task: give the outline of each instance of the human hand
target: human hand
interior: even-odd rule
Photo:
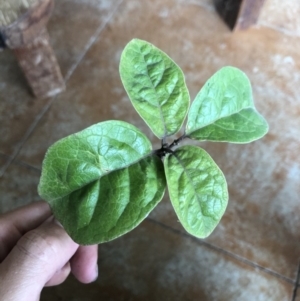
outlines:
[[[39,300],[41,291],[44,286],[52,286],[60,284],[65,281],[71,271],[78,280],[83,283],[89,283],[95,280],[98,275],[97,258],[97,246],[80,246],[71,239],[60,224],[54,220],[47,202],[36,202],[29,205],[0,216],[0,300],[11,301],[35,301]]]

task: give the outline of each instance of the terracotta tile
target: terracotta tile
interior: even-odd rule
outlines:
[[[72,65],[80,58],[91,37],[95,34],[98,28],[104,27],[111,15],[122,0],[109,1],[103,0],[57,0],[54,13],[48,24],[51,41],[64,75],[66,75]]]
[[[0,99],[1,97],[0,106],[0,134],[1,140],[0,147],[0,151],[8,155],[12,154],[18,143],[22,138],[27,129],[46,103],[48,101],[34,99],[31,95],[24,78],[19,68],[15,59],[9,51],[0,52]]]
[[[7,156],[0,154],[0,170],[1,168],[5,163],[6,165],[6,161],[7,162],[9,158]]]
[[[295,288],[293,293],[295,294],[295,299],[291,300],[294,301],[299,301],[300,299],[300,281],[298,282],[298,286],[295,293]]]
[[[194,241],[171,232],[151,222],[145,221],[136,230],[114,241],[99,246],[99,279],[94,283],[86,286],[79,284],[73,278],[69,278],[64,284],[58,287],[45,289],[42,295],[41,301],[71,300],[130,300],[134,301],[141,300],[195,300],[208,301],[268,300],[277,301],[290,300],[293,285],[248,266],[234,259],[205,247]]]
[[[297,294],[295,299],[292,301],[299,301],[300,299],[300,288],[298,288]]]
[[[35,166],[40,166],[47,147],[60,138],[97,122],[109,119],[120,119],[133,123],[149,134],[149,130],[133,110],[123,89],[118,74],[118,67],[121,51],[129,40],[136,37],[148,40],[167,52],[184,70],[192,100],[207,79],[217,70],[225,65],[234,65],[245,71],[252,80],[256,106],[270,123],[270,132],[263,140],[247,145],[234,145],[214,143],[201,143],[202,147],[209,152],[225,173],[229,184],[230,200],[227,211],[219,226],[207,241],[294,280],[300,251],[298,230],[300,226],[299,212],[300,170],[298,155],[300,130],[299,125],[300,107],[299,103],[300,87],[299,83],[300,55],[297,50],[300,46],[300,40],[268,29],[254,29],[247,32],[231,34],[225,25],[214,11],[205,9],[201,6],[181,1],[160,1],[144,2],[131,0],[124,2],[117,13],[102,33],[99,40],[91,49],[70,80],[67,92],[58,98],[22,150],[19,159]],[[163,201],[152,214],[153,218],[175,228],[182,229],[178,222],[169,202]],[[168,11],[167,18],[159,14],[160,10]],[[150,135],[156,146],[160,143]]]
[[[213,11],[215,10],[215,5],[213,0],[176,0],[177,3],[186,4],[194,5],[203,7],[204,8]]]
[[[300,166],[297,159],[297,150],[300,146],[299,137],[300,131],[298,124],[300,110],[299,99],[299,55],[296,50],[300,42],[299,39],[289,38],[270,30],[263,29],[250,31],[244,34],[235,34],[225,43],[227,50],[226,57],[222,59],[228,64],[233,64],[243,69],[249,75],[253,85],[255,99],[258,108],[266,117],[270,125],[270,132],[264,139],[248,145],[237,145],[206,143],[201,144],[212,156],[222,169],[228,181],[230,197],[229,206],[221,223],[209,239],[207,240],[219,246],[293,279],[300,252],[298,229],[300,225],[300,220],[295,212],[299,212],[300,172]],[[175,227],[181,227],[177,221],[171,205],[167,202],[163,202],[157,210],[153,213],[153,217]],[[294,47],[287,47],[285,43]]]
[[[0,201],[0,214],[30,203],[34,201],[40,200],[40,199],[37,193],[37,186],[39,181],[40,171],[32,168],[21,163],[14,163],[10,165],[10,166],[4,176],[0,178],[0,192],[1,196]]]
[[[257,23],[264,25],[276,28],[281,31],[300,36],[300,22],[298,16],[300,12],[300,5],[299,1],[295,0],[288,0],[284,2],[277,0],[267,0],[265,3],[260,15],[259,22]]]
[[[114,2],[102,0],[93,1],[77,0],[61,0],[56,2],[56,7],[52,18],[49,23],[49,32],[53,46],[63,73],[66,74],[80,57],[84,51],[89,39],[95,34],[96,30],[105,24],[113,11],[120,1],[114,1]],[[0,151],[8,155],[13,153],[31,125],[48,101],[42,100],[34,99],[29,90],[23,75],[11,53],[8,50],[0,53],[0,96],[1,100],[0,105],[0,136],[1,138]]]

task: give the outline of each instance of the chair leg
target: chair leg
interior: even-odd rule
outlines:
[[[245,30],[251,27],[252,26],[256,25],[260,15],[260,13],[266,0],[244,0],[240,9],[240,10],[235,27],[235,30]]]
[[[54,6],[54,0],[44,0],[38,2],[35,6],[31,8],[24,14],[11,24],[4,27],[0,28],[0,47],[6,46],[12,50],[16,56],[21,67],[32,89],[35,96],[39,98],[50,97],[64,90],[65,88],[65,84],[58,64],[54,53],[49,41],[49,37],[47,32],[46,25],[52,13]]]
[[[257,23],[261,10],[266,0],[214,0],[214,2],[216,9],[227,25],[233,30],[246,30]]]
[[[50,97],[61,92],[65,89],[65,84],[53,50],[49,42],[49,38],[46,28],[29,44],[25,45],[21,48],[12,49],[17,58],[20,65],[36,97],[41,98]]]
[[[216,10],[219,14],[221,17],[229,27],[232,31],[235,27],[235,26],[240,9],[242,2],[242,0],[214,0],[214,4],[216,8]]]

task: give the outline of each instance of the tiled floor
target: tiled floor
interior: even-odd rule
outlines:
[[[35,100],[29,94],[22,76],[9,52],[0,53],[0,95],[0,165],[3,175],[0,181],[0,212],[38,199],[36,191],[42,160],[47,147],[60,138],[103,120],[118,119],[133,123],[148,134],[155,145],[159,143],[134,111],[122,87],[118,72],[120,54],[127,42],[135,37],[150,41],[168,53],[183,68],[192,99],[204,83],[216,70],[225,65],[234,65],[245,71],[252,82],[256,105],[270,123],[270,132],[264,139],[248,145],[234,145],[214,143],[203,143],[202,147],[210,153],[226,175],[230,194],[229,205],[220,225],[207,240],[197,240],[186,234],[178,222],[167,196],[146,221],[134,231],[117,240],[100,246],[99,251],[99,263],[100,275],[97,282],[88,286],[80,285],[72,278],[59,287],[46,289],[41,300],[221,300],[258,300],[287,301],[292,300],[295,290],[300,252],[300,137],[300,38],[263,27],[232,34],[218,17],[210,0],[156,0],[150,1],[128,0],[113,1],[99,0],[59,0],[49,28],[55,51],[67,81],[67,91],[55,99],[45,100]]]

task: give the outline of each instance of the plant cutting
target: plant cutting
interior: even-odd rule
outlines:
[[[268,124],[254,107],[250,82],[245,74],[235,67],[223,67],[207,81],[190,106],[190,98],[182,71],[165,53],[146,41],[135,39],[127,44],[121,56],[120,67],[121,80],[135,109],[152,131],[161,141],[161,148],[154,150],[148,138],[136,127],[123,121],[109,121],[101,122],[58,141],[49,148],[45,156],[38,190],[41,197],[49,203],[54,215],[76,243],[87,245],[110,241],[130,231],[143,221],[162,199],[167,186],[170,199],[179,220],[187,232],[199,238],[204,238],[210,235],[219,222],[226,209],[228,198],[227,184],[222,172],[207,152],[199,147],[189,145],[179,146],[183,140],[212,141],[239,143],[247,143],[263,137],[268,132]],[[178,134],[187,118],[182,137],[172,140],[171,136]]]

